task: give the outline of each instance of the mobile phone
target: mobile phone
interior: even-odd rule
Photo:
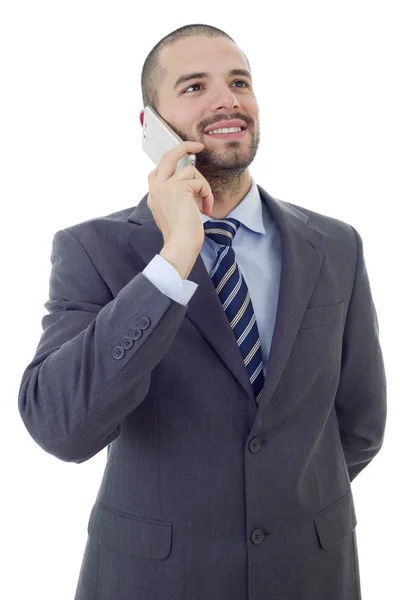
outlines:
[[[156,165],[158,165],[164,153],[180,145],[183,141],[165,120],[150,106],[144,107],[144,119],[142,133],[142,145],[143,149]],[[196,165],[196,154],[187,154],[178,161],[175,173],[177,173],[188,165]]]

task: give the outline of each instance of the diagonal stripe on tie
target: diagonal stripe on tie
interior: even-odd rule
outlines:
[[[238,267],[232,244],[235,235],[240,226],[238,219],[228,218],[227,219],[206,221],[204,225],[205,234],[220,246],[215,263],[210,274],[211,279],[236,339],[254,392],[255,401],[258,404],[261,397],[264,384],[263,364],[259,334],[253,307],[247,286],[243,276]]]

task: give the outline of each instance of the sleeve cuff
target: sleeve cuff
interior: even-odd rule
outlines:
[[[157,254],[148,264],[142,272],[160,291],[175,301],[183,305],[187,305],[199,285],[189,280],[183,280],[176,269],[163,257]]]

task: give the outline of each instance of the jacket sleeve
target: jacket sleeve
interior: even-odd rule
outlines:
[[[23,421],[32,438],[45,450],[62,460],[80,463],[92,457],[119,435],[121,421],[144,400],[149,389],[152,371],[170,348],[188,307],[180,304],[165,295],[140,272],[123,287],[115,298],[100,275],[81,243],[68,230],[60,230],[54,235],[51,258],[52,265],[49,286],[49,299],[44,305],[49,313],[42,318],[42,333],[34,357],[23,373],[18,395],[18,408]],[[114,351],[115,346],[122,346],[123,338],[128,337],[133,327],[139,328],[139,336],[130,348]]]
[[[335,401],[335,405],[344,454],[351,481],[363,470],[379,451],[383,443],[387,412],[386,395],[386,379],[383,358],[379,340],[379,327],[363,254],[363,244],[359,233],[353,228],[357,245],[357,262],[353,289],[347,313],[343,339],[341,375]]]

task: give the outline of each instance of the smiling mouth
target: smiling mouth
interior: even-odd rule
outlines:
[[[235,126],[233,127],[224,127],[216,128],[208,132],[207,131],[207,135],[213,135],[229,133],[235,133],[246,130],[248,128],[244,126]]]
[[[231,131],[230,132],[228,128],[224,128],[226,129],[219,132],[214,133],[212,132],[207,132],[206,136],[210,137],[214,137],[218,139],[238,139],[242,137],[246,134],[247,130],[247,128],[230,128],[233,130]]]

